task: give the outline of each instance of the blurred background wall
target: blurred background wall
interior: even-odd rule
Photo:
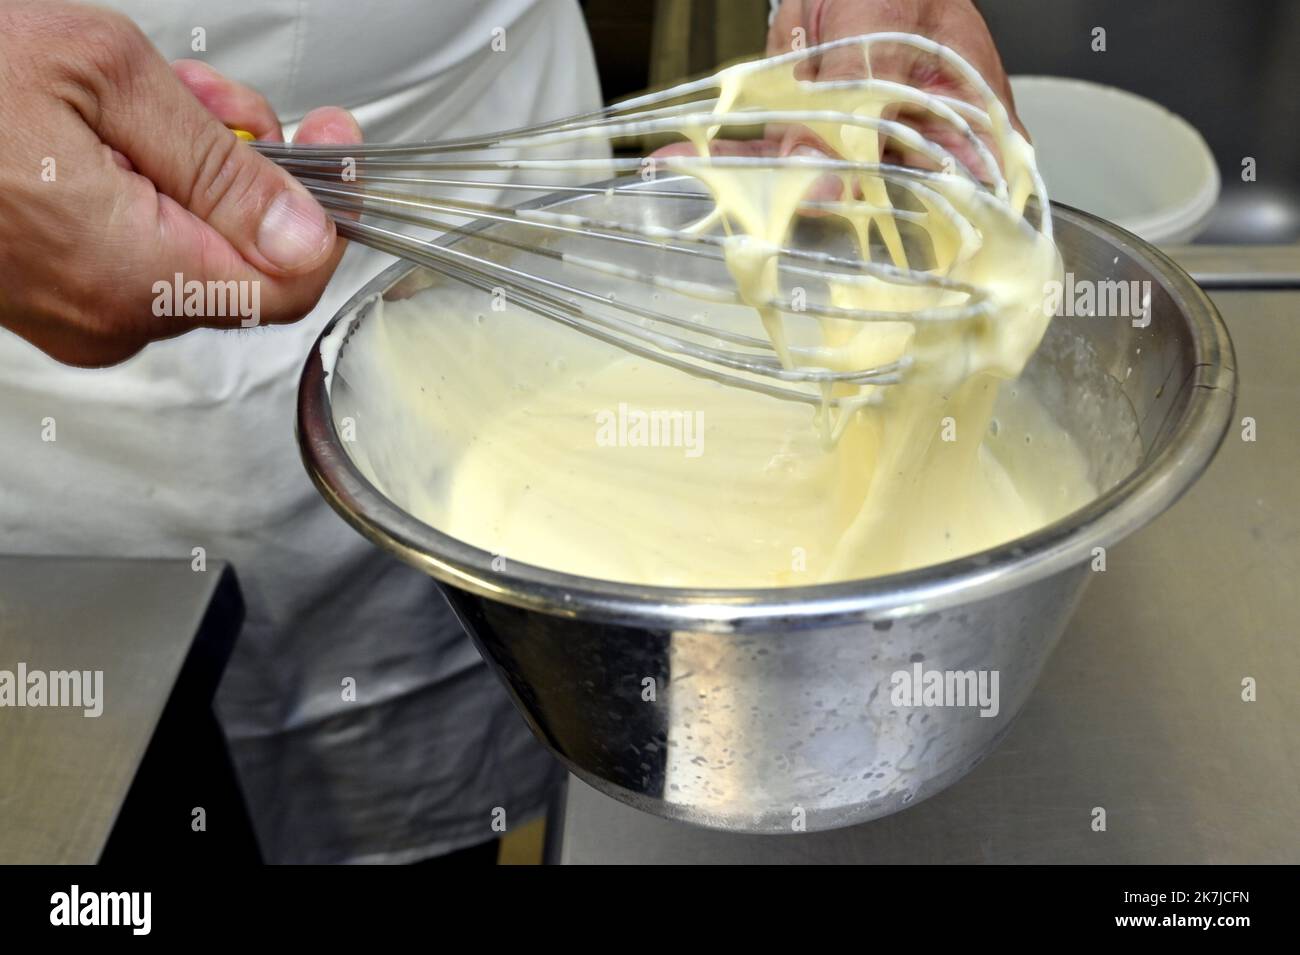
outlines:
[[[1262,168],[1284,166],[1300,175],[1300,2],[1294,0],[983,0],[980,5],[1011,74],[1052,74],[1088,79],[1124,88],[1150,98],[1188,119],[1205,137],[1226,175],[1239,166],[1242,156],[1254,156]],[[1103,54],[1091,50],[1091,32],[1097,26],[1106,28],[1107,50]]]
[[[1010,73],[1077,77],[1124,88],[1156,101],[1190,121],[1208,141],[1224,179],[1224,203],[1204,240],[1241,241],[1243,231],[1283,217],[1271,240],[1291,240],[1300,212],[1300,0],[978,0]],[[608,100],[712,71],[720,64],[764,50],[768,9],[767,0],[583,0]],[[1254,157],[1259,167],[1260,187],[1241,191],[1238,173],[1245,156]],[[1093,30],[1106,30],[1106,51],[1092,50]]]
[[[615,99],[644,89],[670,85],[687,77],[713,71],[720,64],[764,51],[769,7],[767,0],[660,0],[633,2],[626,0],[581,0],[593,39],[606,98]]]
[[[1296,147],[1300,121],[1300,0],[979,0],[1010,73],[1042,73],[1091,79],[1135,91],[1188,118],[1199,128],[1219,158],[1253,155],[1261,161],[1300,161]],[[706,72],[727,61],[762,51],[765,43],[768,0],[583,0],[608,98],[616,98]],[[1101,26],[1108,32],[1106,53],[1091,50],[1092,29]]]

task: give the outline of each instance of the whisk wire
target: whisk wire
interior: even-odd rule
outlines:
[[[694,315],[688,318],[547,275],[526,257],[663,290],[691,299],[827,320],[867,322],[965,322],[986,319],[992,306],[987,291],[947,274],[981,244],[977,229],[946,197],[943,185],[964,181],[979,214],[1005,217],[1027,228],[1001,165],[983,138],[1009,129],[1006,110],[976,70],[942,44],[909,34],[883,33],[845,39],[727,68],[715,75],[574,116],[483,135],[416,143],[316,146],[258,143],[254,146],[299,179],[335,218],[340,234],[489,292],[506,287],[516,302],[549,319],[673,368],[769,395],[823,406],[840,402],[841,387],[896,384],[908,368],[907,358],[868,368],[833,368],[820,347],[781,346]],[[801,199],[801,211],[836,216],[947,230],[956,250],[946,268],[916,268],[885,238],[892,261],[877,260],[863,247],[857,257],[746,238],[746,252],[771,260],[787,283],[868,287],[872,282],[924,292],[927,307],[909,311],[853,308],[815,299],[796,302],[780,293],[753,302],[735,284],[691,278],[703,264],[724,275],[737,234],[700,181],[710,168],[774,175],[787,171],[838,178],[842,195],[836,200]],[[936,57],[955,72],[982,105],[872,76],[818,83],[828,108],[799,110],[781,102],[745,103],[736,95],[737,81],[854,44],[864,51],[893,42]],[[888,163],[798,156],[692,154],[642,158],[547,155],[558,149],[675,133],[700,146],[722,129],[763,128],[776,125],[864,132],[935,165],[938,171]],[[949,147],[899,119],[841,108],[861,95],[925,111],[967,146],[978,172]],[[690,227],[667,227],[650,215],[637,222],[616,213],[628,196],[648,200],[700,205]],[[464,198],[464,190],[519,196],[548,192],[607,201],[578,204],[578,212]],[[515,253],[500,257],[478,253],[476,243],[446,243],[433,234],[462,234]],[[598,185],[548,182],[558,175],[604,180],[611,173],[638,175]],[[1050,209],[1041,201],[1036,228],[1051,237]],[[1044,198],[1041,180],[1030,166],[1028,192]],[[664,265],[684,257],[699,261],[686,270]],[[882,202],[885,185],[900,193]]]

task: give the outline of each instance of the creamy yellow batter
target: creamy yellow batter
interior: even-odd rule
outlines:
[[[902,383],[889,386],[836,385],[839,410],[784,401],[697,378],[585,338],[522,309],[493,310],[485,293],[440,285],[402,301],[379,303],[358,327],[335,376],[335,417],[352,414],[358,437],[349,449],[369,478],[401,505],[440,530],[509,559],[593,577],[657,585],[759,587],[868,577],[940,562],[1011,540],[1059,518],[1095,496],[1082,454],[1026,390],[1000,387],[1019,374],[1046,330],[1042,289],[1062,271],[1051,237],[1028,225],[1021,214],[1034,182],[1032,150],[993,101],[987,124],[1005,182],[991,193],[956,172],[938,172],[906,188],[912,216],[897,215],[884,179],[861,171],[837,172],[842,202],[833,212],[851,228],[865,257],[875,235],[896,267],[909,265],[899,221],[908,218],[934,273],[979,288],[989,297],[985,314],[960,322],[916,321],[923,310],[964,304],[966,295],[871,278],[831,282],[824,295],[832,306],[898,313],[889,323],[816,318],[816,354],[786,345],[803,338],[769,303],[783,295],[771,248],[784,244],[809,188],[826,174],[823,168],[744,169],[684,159],[667,162],[704,183],[717,208],[697,228],[728,233],[727,262],[756,328],[768,335],[787,367],[864,368],[903,359],[910,364]],[[837,91],[794,79],[791,69],[745,65],[723,73],[718,113],[746,106],[838,112],[876,120],[911,94],[893,84]],[[863,163],[880,159],[880,135],[869,126],[830,121],[807,123],[837,156]],[[717,128],[697,124],[682,126],[703,157]],[[665,308],[659,292],[619,287],[618,295]]]

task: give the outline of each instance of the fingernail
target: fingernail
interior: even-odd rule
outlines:
[[[792,148],[790,155],[794,156],[809,157],[819,159],[825,159],[829,158],[825,152],[810,145],[806,144],[799,144]]]
[[[276,266],[287,271],[292,271],[312,263],[320,258],[331,236],[323,210],[308,196],[292,188],[286,188],[275,198],[264,214],[257,235],[257,246],[260,252]]]

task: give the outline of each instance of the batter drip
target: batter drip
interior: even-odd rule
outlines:
[[[682,123],[695,154],[665,157],[667,167],[697,179],[713,197],[714,209],[693,228],[725,233],[727,268],[787,368],[809,363],[850,370],[898,362],[906,371],[897,385],[835,385],[820,411],[691,376],[570,332],[522,309],[491,310],[481,291],[438,286],[401,301],[377,302],[355,330],[337,374],[347,380],[346,399],[335,394],[335,418],[351,412],[361,435],[351,450],[359,466],[380,489],[430,525],[502,557],[587,576],[653,585],[700,587],[763,587],[870,577],[932,564],[995,546],[1051,523],[1096,496],[1082,454],[1026,389],[1002,386],[1019,375],[1048,327],[1043,291],[1063,270],[1049,231],[1031,226],[1022,213],[1038,181],[1031,148],[990,95],[981,143],[967,152],[970,169],[889,116],[920,107],[963,121],[970,113],[887,79],[829,85],[795,78],[793,66],[760,61],[723,71],[718,114],[757,103],[768,109],[817,110],[827,118],[807,124],[840,164],[809,160],[786,168],[751,168],[712,160],[718,125]],[[843,222],[863,260],[883,254],[897,268],[923,266],[951,283],[936,289],[874,275],[839,275],[811,293],[826,304],[874,318],[805,317],[802,329],[770,304],[788,295],[775,249],[788,243],[794,224],[827,189],[816,211]],[[979,315],[956,322],[928,317],[966,302],[965,286],[987,296]],[[909,172],[878,168],[886,142],[933,168]],[[661,293],[623,286],[615,294],[657,300]]]

